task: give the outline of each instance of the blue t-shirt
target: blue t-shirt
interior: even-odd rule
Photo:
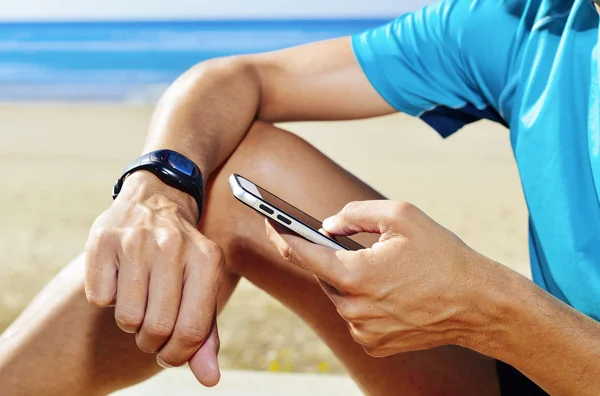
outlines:
[[[439,3],[402,16],[388,24],[352,37],[354,52],[366,75],[378,92],[397,110],[421,118],[445,137],[471,122],[484,118],[500,122],[510,128],[510,138],[518,166],[530,216],[530,256],[534,282],[555,296],[596,320],[600,320],[600,73],[598,58],[598,15],[590,0],[444,0]]]

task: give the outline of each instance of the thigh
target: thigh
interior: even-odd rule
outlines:
[[[313,276],[290,265],[281,259],[266,237],[263,217],[236,201],[229,189],[227,181],[230,174],[239,173],[317,218],[322,219],[337,212],[349,201],[383,199],[381,195],[336,164],[303,140],[289,133],[266,124],[256,123],[233,155],[211,180],[210,192],[207,198],[207,206],[201,230],[225,250],[228,272],[244,277],[276,298],[305,320],[329,346],[342,361],[352,376],[367,394],[388,395],[392,394],[491,395],[498,393],[498,383],[495,371],[495,361],[471,351],[457,347],[446,347],[383,358],[370,358],[350,336],[346,324],[337,313],[334,306],[321,290]],[[377,236],[360,236],[360,242],[366,245],[373,243]]]

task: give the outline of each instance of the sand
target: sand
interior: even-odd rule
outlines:
[[[0,332],[12,321],[42,286],[82,249],[92,222],[111,202],[110,191],[115,178],[131,159],[139,155],[152,108],[148,106],[2,104],[0,108],[0,178],[2,182],[0,207]],[[367,121],[336,123],[310,123],[285,125],[390,198],[412,202],[481,252],[523,273],[528,275],[527,232],[527,213],[506,129],[488,122],[479,122],[444,140],[422,122],[403,115],[396,115]],[[220,319],[222,342],[221,362],[224,368],[311,372],[343,372],[343,368],[309,329],[278,303],[244,281],[238,289]]]

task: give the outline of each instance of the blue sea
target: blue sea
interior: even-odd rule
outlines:
[[[350,20],[282,20],[247,21],[167,21],[145,22],[92,22],[0,23],[0,101],[24,100],[28,101],[81,100],[119,102],[153,102],[176,77],[196,63],[213,57],[269,51],[310,42],[348,35],[385,23],[385,19],[354,19]]]

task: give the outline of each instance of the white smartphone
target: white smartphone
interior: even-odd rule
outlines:
[[[234,196],[240,201],[270,219],[301,236],[309,241],[322,246],[338,250],[357,250],[365,248],[348,237],[331,236],[321,232],[322,222],[305,213],[271,193],[245,178],[237,174],[232,174],[229,179],[229,185]]]

